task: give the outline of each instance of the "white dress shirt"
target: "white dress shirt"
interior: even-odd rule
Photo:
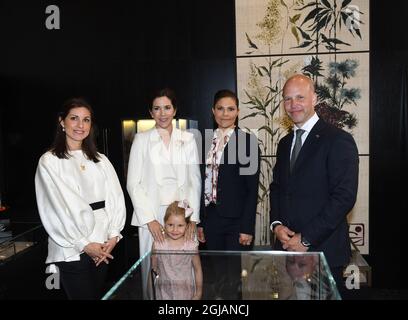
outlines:
[[[131,225],[147,228],[147,224],[154,220],[159,220],[160,207],[166,202],[187,199],[193,209],[193,213],[190,220],[199,223],[199,216],[201,192],[201,176],[199,166],[199,160],[197,146],[193,134],[173,127],[168,153],[165,157],[167,151],[163,150],[164,146],[163,142],[156,128],[136,134],[130,152],[127,179],[127,189],[133,205],[134,210]],[[169,189],[173,179],[173,175],[169,171],[167,166],[171,166],[175,173],[176,183],[174,190],[167,190],[168,196],[164,196],[164,190]]]
[[[301,137],[302,145],[302,147],[308,135],[311,131],[312,129],[319,119],[319,118],[315,111],[312,117],[305,122],[301,128],[300,126],[300,128],[295,125],[294,124],[293,131],[293,137],[290,152],[290,158],[291,158],[296,139],[296,131],[300,129],[305,130]],[[274,227],[275,226],[281,224],[282,224],[282,222],[278,220],[271,222],[270,227],[271,231],[273,231]]]
[[[160,146],[159,154],[162,160],[161,164],[163,167],[163,172],[161,176],[162,182],[159,188],[160,201],[160,205],[169,205],[173,202],[181,199],[178,199],[177,186],[177,177],[175,169],[172,163],[172,152],[174,152],[173,144],[172,143],[172,139],[171,139],[168,147],[166,147],[162,140]]]
[[[293,128],[293,137],[291,147],[290,158],[295,144],[296,138],[296,131],[299,129],[306,131],[301,135],[302,147],[308,135],[312,129],[319,119],[318,114],[317,116],[316,111],[311,118],[306,121],[302,127],[300,127],[300,128],[295,125]]]

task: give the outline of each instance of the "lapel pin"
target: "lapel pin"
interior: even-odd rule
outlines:
[[[321,136],[317,134],[316,137],[317,138],[319,138]]]

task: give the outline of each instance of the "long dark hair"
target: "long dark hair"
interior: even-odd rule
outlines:
[[[82,107],[86,108],[90,112],[91,118],[91,126],[89,134],[82,142],[81,146],[82,150],[85,154],[88,159],[96,163],[100,161],[95,141],[94,134],[95,127],[94,120],[94,113],[92,108],[87,101],[82,98],[73,98],[68,100],[63,104],[61,112],[58,113],[55,138],[50,150],[54,155],[61,159],[68,159],[69,157],[68,149],[66,141],[66,133],[62,130],[62,126],[60,122],[66,118],[71,110],[75,108]]]

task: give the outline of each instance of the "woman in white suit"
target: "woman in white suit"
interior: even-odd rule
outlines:
[[[134,210],[131,224],[139,227],[139,252],[141,258],[151,250],[153,241],[164,241],[163,219],[167,207],[171,202],[187,199],[193,209],[193,213],[191,217],[192,227],[189,231],[190,238],[195,233],[196,225],[199,221],[199,215],[201,188],[201,179],[197,146],[193,134],[173,128],[172,121],[177,111],[175,93],[170,89],[166,88],[157,91],[153,96],[152,104],[149,108],[151,116],[156,122],[155,127],[145,132],[136,134],[132,146],[130,154],[127,179],[127,189],[133,204]],[[147,293],[146,289],[150,266],[147,260],[142,266],[143,285],[145,297]]]

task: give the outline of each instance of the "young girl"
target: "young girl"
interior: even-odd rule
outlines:
[[[158,300],[197,300],[201,299],[202,293],[202,283],[203,279],[200,258],[198,252],[198,242],[194,240],[189,240],[185,235],[187,226],[190,222],[190,216],[193,210],[188,205],[187,201],[185,200],[180,202],[176,201],[170,204],[167,209],[164,218],[164,241],[154,241],[152,251],[152,269],[155,276],[154,290]]]

